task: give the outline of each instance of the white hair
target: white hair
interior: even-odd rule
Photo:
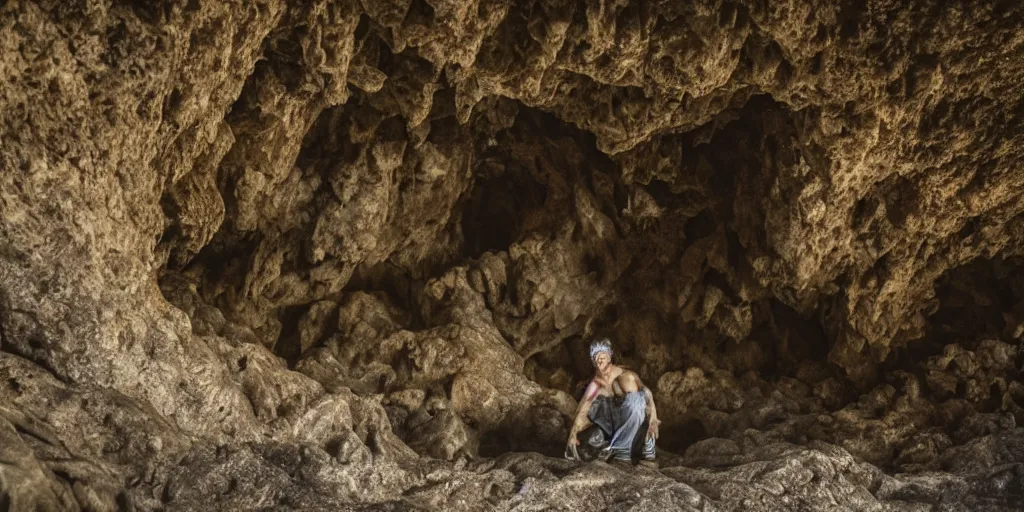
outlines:
[[[591,343],[589,350],[590,356],[593,361],[599,353],[603,352],[607,352],[611,356],[613,352],[610,341],[606,338],[601,338]]]

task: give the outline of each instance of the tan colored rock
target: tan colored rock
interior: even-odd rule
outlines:
[[[0,486],[0,509],[29,510],[344,508],[511,509],[515,508],[735,510],[832,509],[1019,508],[1024,410],[1020,337],[1024,323],[1022,138],[1023,12],[1014,1],[971,6],[889,2],[507,2],[498,0],[61,2],[12,0],[0,6]],[[580,385],[590,377],[585,345],[595,334],[612,337],[617,357],[653,388],[664,423],[660,470],[574,463],[524,451],[559,456]]]

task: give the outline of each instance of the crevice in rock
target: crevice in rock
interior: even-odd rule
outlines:
[[[300,322],[302,318],[310,309],[308,306],[290,306],[282,309],[278,314],[278,318],[281,324],[281,329],[276,342],[273,348],[273,352],[287,361],[289,367],[293,367],[302,354],[303,350],[302,344],[300,338]]]

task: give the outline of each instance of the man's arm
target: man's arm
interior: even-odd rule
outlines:
[[[651,418],[656,418],[657,416],[656,406],[654,402],[653,395],[649,388],[643,387],[642,389],[644,393],[646,401],[646,405],[648,414]]]
[[[658,427],[661,423],[658,418],[655,404],[652,393],[648,387],[646,386],[637,377],[637,381],[641,388],[645,396],[647,412],[649,421],[649,428],[648,432],[656,439],[659,434]]]
[[[591,424],[588,415],[591,406],[599,391],[599,385],[592,380],[586,389],[583,397],[579,404],[569,435],[568,444],[573,445],[578,444],[577,435]]]

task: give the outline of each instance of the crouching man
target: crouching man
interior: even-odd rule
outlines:
[[[579,404],[569,436],[565,456],[572,459],[589,459],[595,457],[604,460],[627,461],[631,462],[635,459],[655,460],[655,442],[658,436],[659,421],[651,392],[634,372],[611,363],[612,349],[608,339],[599,339],[590,345],[590,355],[596,371]],[[585,457],[579,456],[581,443]]]

